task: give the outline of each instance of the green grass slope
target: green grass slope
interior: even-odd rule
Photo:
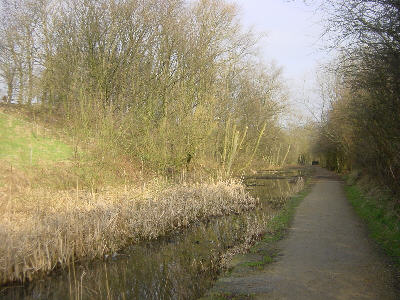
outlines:
[[[68,160],[73,156],[73,148],[69,145],[48,135],[44,129],[35,124],[30,123],[0,111],[0,161],[7,162],[19,168],[24,169],[28,167]]]
[[[368,196],[362,192],[358,186],[346,186],[346,195],[360,217],[366,222],[371,236],[384,250],[393,260],[396,264],[397,270],[400,274],[400,222],[399,217],[395,210],[388,205],[389,201],[372,196]]]

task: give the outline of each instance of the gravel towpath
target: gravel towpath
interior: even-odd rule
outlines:
[[[373,300],[400,299],[400,296],[394,287],[394,279],[382,254],[376,246],[368,237],[365,226],[354,212],[344,195],[343,184],[335,175],[321,168],[317,168],[315,178],[316,182],[311,192],[302,202],[298,208],[287,237],[278,243],[279,253],[279,258],[262,270],[247,272],[234,272],[231,276],[219,279],[211,292],[223,295],[251,295],[251,299],[281,299],[296,300],[358,299]]]

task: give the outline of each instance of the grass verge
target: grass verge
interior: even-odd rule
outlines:
[[[221,266],[225,269],[232,269],[232,265],[236,265],[236,259],[232,259],[240,254],[254,253],[257,245],[261,245],[263,240],[259,239],[268,239],[270,235],[274,239],[278,236],[283,236],[283,230],[288,226],[285,222],[289,222],[291,218],[290,214],[293,214],[295,208],[301,200],[301,199],[296,203],[297,196],[301,195],[301,191],[303,191],[306,185],[305,181],[302,179],[297,182],[289,191],[278,200],[279,204],[277,205],[282,208],[274,215],[264,219],[264,221],[260,223],[254,222],[254,225],[249,228],[246,238],[244,242],[229,249],[221,256]],[[255,263],[258,267],[265,265],[270,259],[264,259],[264,257],[270,257],[272,258],[277,254],[270,251],[264,253],[261,250],[259,260],[255,262],[254,260],[246,261],[241,260],[243,264],[249,263],[250,265]],[[273,206],[278,204],[270,203]]]
[[[304,189],[289,199],[289,200],[284,207],[269,223],[267,231],[268,232],[264,237],[261,242],[264,243],[272,243],[277,241],[283,238],[287,232],[289,226],[291,221],[292,221],[297,207],[301,202],[309,193],[311,190],[311,188],[308,184]]]
[[[400,271],[400,219],[393,209],[390,209],[387,204],[391,201],[364,194],[359,187],[355,185],[345,187],[347,197],[357,213],[365,222],[367,225],[371,236],[384,250],[393,260],[396,266],[397,271]]]
[[[267,265],[274,262],[278,252],[276,242],[284,238],[293,219],[297,207],[301,202],[311,191],[311,183],[307,182],[302,190],[298,192],[293,196],[289,198],[284,206],[267,224],[266,233],[263,238],[252,247],[250,248],[250,252],[237,260],[236,264],[227,269],[224,277],[239,277],[244,275],[250,271],[258,271],[263,269]],[[244,295],[232,293],[229,292],[229,286],[227,290],[221,291],[211,289],[201,300],[217,300],[240,299],[253,299],[255,295]]]
[[[259,269],[263,269],[267,265],[275,261],[275,256],[276,258],[279,251],[276,246],[276,242],[277,242],[285,237],[288,231],[288,228],[293,219],[296,209],[296,208],[301,202],[309,193],[311,189],[309,185],[305,185],[307,186],[302,190],[293,196],[289,198],[289,199],[281,211],[268,222],[267,227],[267,232],[264,236],[262,240],[260,241],[250,249],[250,252],[258,254],[262,258],[258,261],[248,262],[243,263],[253,267]]]

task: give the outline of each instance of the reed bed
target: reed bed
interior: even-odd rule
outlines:
[[[26,281],[46,274],[58,267],[64,267],[77,260],[100,258],[117,251],[129,244],[143,240],[156,238],[200,220],[205,220],[212,217],[235,213],[255,208],[259,201],[249,195],[240,181],[231,180],[206,183],[165,187],[162,183],[155,181],[146,188],[141,187],[109,188],[100,192],[76,190],[54,192],[49,189],[27,189],[12,196],[6,185],[2,188],[0,196],[0,276],[0,285],[16,281]]]

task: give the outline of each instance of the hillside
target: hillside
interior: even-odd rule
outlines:
[[[14,184],[8,189],[15,189],[20,190],[22,186],[31,185],[44,185],[49,184],[49,179],[55,176],[55,170],[62,174],[62,165],[66,166],[71,165],[71,161],[73,156],[73,147],[60,139],[54,132],[34,122],[29,122],[24,115],[18,114],[16,110],[10,111],[0,107],[0,166],[1,172],[0,181],[0,185],[3,189],[11,180]]]
[[[38,124],[26,121],[22,115],[3,111],[0,115],[0,223],[0,284],[29,280],[48,273],[55,269],[83,259],[94,259],[119,250],[130,243],[156,238],[179,228],[188,226],[194,222],[221,215],[236,213],[256,207],[258,201],[247,193],[240,182],[231,180],[197,184],[182,182],[178,185],[156,176],[148,179],[142,176],[142,180],[134,184],[118,174],[128,174],[117,169],[123,163],[127,166],[123,158],[110,163],[99,164],[93,153],[80,150],[67,143],[68,136],[63,139],[57,138],[56,129],[50,130]],[[112,185],[100,184],[115,179]],[[102,180],[102,169],[107,180]]]

